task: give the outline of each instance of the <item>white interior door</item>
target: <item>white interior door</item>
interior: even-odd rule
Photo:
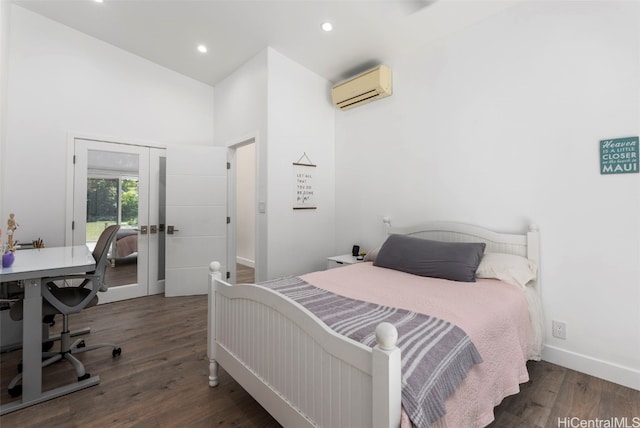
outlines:
[[[162,292],[162,279],[158,248],[160,239],[158,231],[160,203],[158,194],[159,190],[160,160],[164,155],[164,150],[141,146],[90,140],[77,138],[74,143],[75,164],[74,171],[74,221],[72,241],[74,245],[87,244],[90,248],[94,245],[101,231],[111,224],[120,224],[121,228],[116,241],[109,252],[110,262],[106,275],[107,292],[101,293],[100,302],[104,303]]]
[[[227,218],[227,169],[226,165],[227,149],[222,147],[194,146],[179,145],[167,148],[166,225],[166,257],[165,296],[172,296],[206,294],[209,264],[215,260],[221,263],[223,272],[227,272],[227,240],[226,236]]]

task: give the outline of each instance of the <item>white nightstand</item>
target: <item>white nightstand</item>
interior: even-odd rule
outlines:
[[[345,255],[332,256],[327,259],[327,269],[330,269],[363,262],[363,260],[357,260],[355,255],[354,257],[350,254],[343,254]]]

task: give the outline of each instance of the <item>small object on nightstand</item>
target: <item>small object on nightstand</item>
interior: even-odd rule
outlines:
[[[360,249],[359,245],[353,245],[352,250],[352,256],[358,256]]]

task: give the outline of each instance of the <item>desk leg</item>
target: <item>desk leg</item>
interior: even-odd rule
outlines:
[[[23,402],[34,400],[41,395],[42,389],[42,369],[41,365],[42,351],[42,310],[41,279],[34,279],[25,281],[25,295],[23,303],[23,364],[22,397]]]
[[[43,392],[42,387],[42,304],[41,287],[42,283],[41,279],[25,280],[25,295],[23,303],[23,358],[22,397],[20,401],[14,401],[0,405],[0,416],[8,413],[92,386],[99,384],[100,380],[99,376],[94,376],[79,382],[76,382]]]
[[[41,288],[42,284],[41,279],[33,279],[25,281],[23,308],[23,350],[22,357],[23,363],[22,396],[20,401],[15,401],[0,405],[0,416],[8,413],[85,388],[99,384],[100,380],[99,376],[94,376],[88,379],[43,392],[42,387],[42,304]]]

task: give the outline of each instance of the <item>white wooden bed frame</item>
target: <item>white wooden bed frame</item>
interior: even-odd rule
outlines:
[[[372,349],[334,332],[306,309],[286,297],[267,288],[249,284],[231,285],[221,279],[220,262],[211,262],[209,275],[208,352],[210,374],[209,385],[213,387],[218,384],[218,363],[282,425],[299,427],[308,426],[397,427],[400,423],[401,399],[401,381],[400,350],[396,347],[397,333],[392,324],[384,323],[376,329],[378,345]],[[500,252],[520,255],[539,263],[539,239],[537,227],[533,224],[526,234],[497,233],[477,226],[446,222],[433,222],[405,228],[390,228],[389,233],[407,234],[421,238],[451,242],[486,242],[485,252]]]

